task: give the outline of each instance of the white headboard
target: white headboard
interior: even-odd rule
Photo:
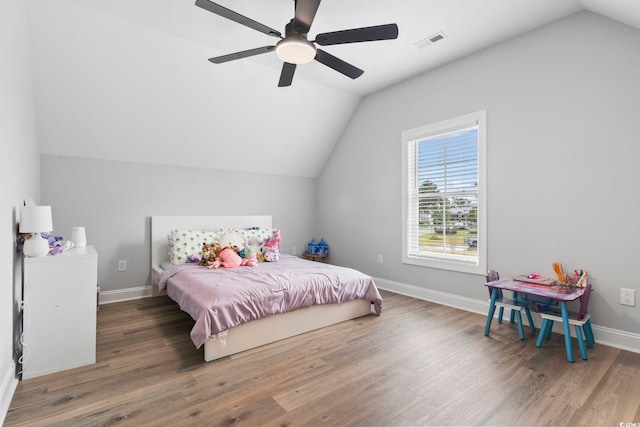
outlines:
[[[172,229],[207,230],[212,230],[226,226],[230,227],[245,228],[251,227],[272,228],[272,216],[263,215],[261,216],[151,216],[151,267],[152,271],[164,261],[168,260],[168,242],[167,237]]]

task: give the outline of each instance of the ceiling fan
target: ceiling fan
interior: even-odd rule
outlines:
[[[291,85],[296,66],[315,60],[353,79],[362,75],[364,71],[316,47],[315,43],[322,46],[382,40],[396,39],[398,35],[398,28],[396,24],[389,24],[316,34],[316,40],[308,41],[307,36],[321,0],[295,0],[295,15],[285,27],[285,37],[278,31],[208,0],[196,0],[196,6],[265,34],[281,39],[275,45],[265,46],[208,59],[213,63],[217,64],[274,51],[284,62],[278,85],[280,87]]]

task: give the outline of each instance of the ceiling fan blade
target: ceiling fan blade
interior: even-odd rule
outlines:
[[[223,17],[248,27],[271,36],[281,38],[281,33],[278,31],[267,26],[219,5],[208,0],[196,0],[195,5]]]
[[[294,74],[296,68],[296,64],[292,64],[290,63],[284,62],[279,82],[277,87],[283,87],[291,85]]]
[[[318,48],[316,52],[315,60],[353,79],[355,79],[362,75],[364,71],[334,56]]]
[[[209,58],[209,61],[216,64],[219,64],[239,59],[257,55],[273,51],[275,50],[275,46],[266,46],[244,51],[237,52],[213,58]]]
[[[321,0],[295,0],[295,20],[299,26],[302,34],[307,34],[312,24]]]
[[[315,42],[322,46],[350,43],[354,43],[371,41],[395,39],[398,37],[398,26],[395,24],[388,24],[384,25],[374,26],[317,34]]]

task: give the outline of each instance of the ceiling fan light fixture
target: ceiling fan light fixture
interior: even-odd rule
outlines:
[[[305,38],[297,36],[289,36],[277,42],[275,50],[277,55],[282,61],[293,64],[304,64],[312,61],[316,55],[316,46]]]

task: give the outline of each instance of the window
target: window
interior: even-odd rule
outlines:
[[[402,132],[403,171],[403,263],[481,274],[486,274],[486,178],[485,162],[486,156],[486,110]]]

